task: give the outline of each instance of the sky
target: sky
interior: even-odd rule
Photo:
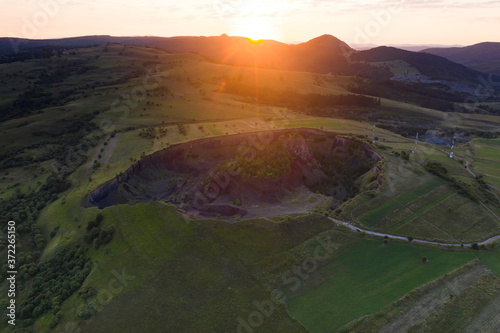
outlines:
[[[0,0],[0,36],[36,39],[69,37],[91,35],[136,36],[214,36],[223,34],[249,37],[255,39],[272,39],[288,43],[303,42],[324,34],[330,34],[350,44],[422,44],[469,45],[486,41],[500,42],[500,1],[477,0],[357,0],[337,1],[315,0],[214,0],[208,1],[181,0],[175,1],[141,0]]]

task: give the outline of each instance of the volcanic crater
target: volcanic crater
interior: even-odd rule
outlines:
[[[174,145],[142,158],[123,173],[101,185],[85,197],[86,205],[102,208],[113,205],[143,203],[155,200],[173,203],[183,210],[204,217],[249,217],[306,212],[314,208],[335,209],[347,198],[355,195],[358,190],[357,179],[368,172],[376,172],[374,165],[383,158],[366,144],[331,133],[314,129],[302,128],[257,132],[202,139]]]

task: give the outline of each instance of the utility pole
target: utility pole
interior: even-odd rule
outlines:
[[[414,149],[412,152],[412,154],[415,154],[417,151],[418,133],[417,131],[415,142]]]
[[[372,140],[372,144],[373,144],[377,143],[375,141],[375,122],[373,125]]]
[[[449,156],[450,159],[453,159],[453,153],[454,155],[453,150],[455,142],[455,134],[452,141],[451,150]]]

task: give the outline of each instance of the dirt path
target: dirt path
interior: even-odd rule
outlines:
[[[380,329],[379,332],[405,332],[413,326],[417,325],[425,321],[427,317],[444,305],[450,298],[450,294],[457,295],[475,283],[481,278],[492,273],[488,268],[481,266],[476,266],[461,274],[432,288],[412,304],[410,308],[403,313],[391,319],[391,321]]]
[[[480,204],[486,209],[494,216],[499,220],[500,220],[500,217],[498,216],[489,208],[482,202],[480,200]]]
[[[474,177],[476,177],[476,174],[472,172],[469,168],[469,161],[467,160],[465,160],[466,162],[465,166],[467,171]]]
[[[114,137],[109,139],[107,145],[102,147],[104,147],[104,151],[101,154],[100,164],[108,164],[112,155],[113,155],[117,143],[121,135],[121,133],[117,133]]]
[[[499,296],[484,308],[478,316],[477,315],[464,331],[466,333],[471,333],[500,332],[500,296]]]
[[[500,198],[495,191],[495,190],[497,191],[499,190],[494,187],[490,185],[487,186],[490,188],[490,189],[492,193],[496,198],[499,203],[500,203]]]
[[[117,133],[113,138],[109,138],[106,146],[102,143],[98,146],[95,149],[87,164],[84,168],[84,172],[87,173],[92,170],[91,169],[95,160],[96,160],[101,164],[108,164],[112,155],[113,155],[115,149],[121,133]],[[100,160],[97,156],[101,155]],[[101,153],[101,149],[105,149],[102,151]]]

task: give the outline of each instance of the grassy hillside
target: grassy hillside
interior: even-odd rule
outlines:
[[[432,48],[423,50],[422,52],[438,55],[446,58],[450,60],[464,65],[479,71],[500,75],[500,59],[498,55],[500,50],[500,43],[489,42],[486,42],[464,47],[446,48]]]
[[[498,150],[500,146],[500,140],[490,140],[480,139],[478,140],[473,140],[472,145],[474,150],[477,158],[473,164],[472,169],[480,174],[484,175],[485,180],[486,180],[495,187],[500,188],[500,155],[498,154]]]
[[[208,332],[235,331],[242,319],[248,323],[250,314],[257,309],[255,302],[268,305],[273,301],[271,314],[255,330],[259,332],[273,332],[282,330],[320,332],[326,329],[337,329],[360,316],[379,311],[415,288],[455,269],[476,257],[472,252],[454,252],[395,243],[384,245],[381,240],[364,240],[361,235],[348,232],[319,215],[269,220],[259,219],[238,223],[204,220],[192,220],[176,213],[174,208],[160,203],[130,206],[113,206],[103,210],[105,226],[114,226],[116,230],[112,243],[90,253],[95,266],[81,290],[96,289],[97,295],[86,299],[75,294],[62,307],[63,315],[57,327],[79,327],[82,331],[103,332],[118,327],[125,332],[133,332],[138,329],[156,331],[166,327],[189,331],[202,327]],[[44,332],[50,316],[38,320],[37,327]],[[273,300],[280,292],[284,295],[284,303]],[[494,252],[483,253],[487,265]],[[115,282],[116,274],[127,277],[120,283]],[[429,258],[429,263],[422,264],[422,257]],[[304,267],[298,272],[296,267]]]
[[[360,51],[352,56],[356,60],[361,60],[371,62],[382,62],[398,60],[404,61],[417,69],[422,74],[434,78],[447,79],[470,82],[477,82],[479,73],[462,65],[456,64],[446,59],[434,55],[423,53],[418,53],[399,49],[391,47],[383,46],[364,51]]]

